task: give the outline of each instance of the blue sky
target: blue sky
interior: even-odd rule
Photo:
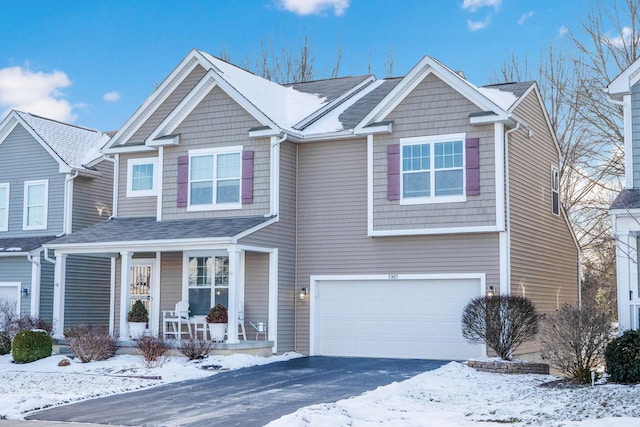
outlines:
[[[470,81],[478,85],[485,84],[504,60],[513,53],[536,60],[542,47],[565,42],[567,28],[577,32],[584,13],[593,2],[580,0],[203,0],[125,0],[67,0],[63,1],[34,0],[27,2],[5,2],[0,17],[0,104],[0,116],[15,108],[100,130],[114,130],[120,127],[163,79],[193,47],[218,55],[224,50],[230,53],[232,62],[241,64],[244,58],[259,52],[260,42],[271,40],[275,49],[294,47],[308,34],[316,56],[315,64],[321,77],[328,75],[335,63],[338,48],[342,49],[341,75],[366,75],[369,67],[379,77],[386,77],[385,62],[390,51],[394,58],[394,75],[404,75],[425,55],[434,56],[454,70],[463,70]]]

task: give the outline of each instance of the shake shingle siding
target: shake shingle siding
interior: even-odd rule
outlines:
[[[128,161],[132,159],[147,158],[157,158],[156,152],[146,152],[144,153],[129,153],[120,155],[118,165],[119,172],[118,177],[118,198],[117,217],[155,217],[157,213],[157,196],[135,197],[127,197],[127,185]]]

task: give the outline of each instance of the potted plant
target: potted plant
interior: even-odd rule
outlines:
[[[148,312],[146,308],[141,300],[136,300],[128,314],[129,332],[131,339],[136,340],[143,336],[146,329],[147,322],[149,321],[149,316]]]
[[[220,304],[216,304],[209,312],[206,318],[206,322],[208,323],[212,341],[216,342],[220,342],[224,340],[225,333],[228,321],[228,317],[227,308]]]

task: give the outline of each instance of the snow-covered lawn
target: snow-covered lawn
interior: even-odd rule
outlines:
[[[359,396],[337,402],[306,407],[270,423],[268,427],[337,426],[413,426],[456,427],[479,426],[484,427],[532,425],[550,427],[619,427],[640,426],[640,386],[600,385],[593,387],[539,387],[557,378],[543,375],[504,375],[478,372],[459,363],[452,362],[436,370],[424,373],[406,381],[385,386]],[[58,363],[64,356],[54,356],[33,363],[21,365],[11,363],[11,356],[0,356],[0,415],[12,419],[22,419],[26,413],[37,409],[95,397],[127,392],[171,382],[214,375],[217,371],[200,369],[201,365],[218,365],[224,369],[234,369],[299,357],[295,352],[287,355],[265,358],[245,355],[211,356],[201,363],[188,362],[186,358],[174,357],[161,368],[147,369],[139,356],[117,356],[107,361],[84,364],[74,361],[68,367],[59,367]],[[161,380],[147,378],[160,376]]]

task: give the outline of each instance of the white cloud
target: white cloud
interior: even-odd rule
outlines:
[[[103,100],[107,102],[115,102],[117,101],[121,98],[121,94],[119,92],[115,91],[110,91],[112,92],[105,93],[103,96]]]
[[[469,30],[472,31],[476,31],[481,30],[485,28],[489,25],[491,21],[491,17],[487,16],[483,21],[477,21],[467,20],[467,25]]]
[[[522,15],[517,22],[518,22],[519,25],[523,25],[525,21],[532,17],[534,13],[533,11],[529,11],[529,12]]]
[[[2,116],[12,109],[16,109],[31,113],[66,122],[73,122],[78,118],[73,112],[73,106],[64,98],[60,89],[71,86],[71,81],[65,73],[60,71],[54,71],[50,73],[34,72],[25,67],[14,66],[0,69],[0,108],[4,109]]]
[[[559,37],[563,37],[569,33],[569,29],[565,26],[564,25],[560,27],[558,31],[558,35]]]
[[[501,7],[502,0],[464,0],[462,5],[462,9],[467,10],[470,12],[474,12],[483,7],[492,7],[497,10]]]
[[[603,43],[616,47],[620,47],[631,44],[630,43],[633,36],[637,39],[640,38],[639,33],[634,36],[633,31],[630,27],[623,27],[620,34],[615,37],[608,37],[608,36],[604,38]]]
[[[284,9],[299,15],[303,15],[319,14],[328,9],[333,11],[336,16],[341,16],[349,6],[350,0],[278,0],[279,5]]]

